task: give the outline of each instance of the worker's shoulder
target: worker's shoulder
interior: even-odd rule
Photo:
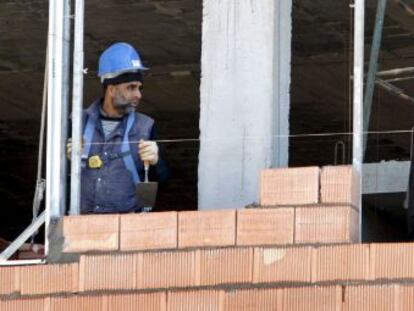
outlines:
[[[139,120],[141,122],[147,122],[153,124],[155,122],[154,119],[147,115],[142,113],[136,112],[137,120]]]

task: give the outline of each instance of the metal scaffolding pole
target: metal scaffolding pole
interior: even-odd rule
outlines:
[[[48,239],[49,225],[52,218],[61,217],[63,208],[62,204],[64,196],[63,190],[66,177],[63,168],[65,164],[61,162],[65,153],[64,148],[65,140],[62,120],[68,116],[64,115],[67,108],[63,99],[64,89],[64,76],[63,69],[65,60],[63,43],[65,30],[65,2],[58,0],[49,0],[49,7],[48,53],[48,110],[47,117],[46,178],[46,232],[45,250],[47,255],[49,247]]]
[[[72,143],[71,166],[71,184],[70,215],[76,215],[80,214],[80,193],[81,171],[81,156],[82,148],[81,144],[82,134],[82,117],[83,95],[83,77],[84,55],[83,47],[84,43],[83,39],[84,35],[84,0],[76,0],[75,7],[74,49],[73,83],[72,127]]]
[[[414,76],[405,76],[407,77],[396,78],[392,78],[384,80],[385,81],[389,83],[395,82],[399,82],[404,81],[413,80],[414,78]]]
[[[362,146],[363,142],[363,106],[364,62],[364,33],[365,11],[365,0],[355,0],[354,9],[354,64],[353,77],[354,75],[353,84],[353,165],[359,175],[360,188],[362,189],[362,170],[363,150]],[[360,196],[359,206],[360,228],[360,239],[361,241],[362,223],[362,201]]]
[[[376,84],[378,85],[387,91],[399,97],[404,100],[411,102],[409,103],[414,103],[414,98],[408,95],[401,89],[395,86],[389,82],[378,78],[376,80]]]
[[[64,0],[64,11],[63,34],[63,39],[62,37],[63,44],[62,83],[62,114],[61,125],[62,129],[61,140],[61,150],[65,151],[66,145],[66,141],[68,134],[68,119],[70,87],[70,80],[71,44],[71,0]],[[62,151],[60,160],[61,166],[61,181],[60,185],[61,189],[60,206],[60,214],[61,216],[65,214],[67,185],[66,186],[67,174],[67,164],[66,153]]]
[[[374,33],[372,41],[370,59],[367,79],[364,100],[364,132],[367,133],[369,128],[370,119],[372,107],[372,103],[376,77],[378,69],[378,60],[381,44],[384,19],[386,10],[387,0],[378,0],[378,4],[377,9]],[[364,156],[367,144],[368,133],[363,136],[363,156]]]
[[[377,76],[382,77],[390,75],[397,75],[406,74],[410,74],[414,72],[414,67],[406,67],[404,68],[398,68],[389,70],[381,71],[377,73]]]

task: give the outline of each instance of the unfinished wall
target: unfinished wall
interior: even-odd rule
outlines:
[[[240,207],[257,200],[257,194],[259,171],[264,168],[274,166],[285,166],[288,162],[288,139],[274,136],[288,133],[290,68],[291,16],[291,0],[269,1],[226,1],[204,0],[202,51],[202,65],[200,135],[201,140],[199,160],[199,209]]]

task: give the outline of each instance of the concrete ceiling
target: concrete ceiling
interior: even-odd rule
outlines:
[[[198,103],[188,103],[196,98],[193,92],[185,90],[180,98],[186,99],[182,106],[175,102],[176,98],[170,93],[177,93],[177,84],[187,86],[193,90],[193,85],[198,83],[201,46],[201,5],[200,1],[180,0],[174,1],[90,0],[85,2],[85,65],[89,70],[85,92],[86,104],[99,93],[99,84],[94,82],[99,54],[112,43],[118,41],[127,41],[138,47],[147,66],[151,67],[153,76],[159,77],[154,88],[156,95],[152,101],[150,89],[146,98],[150,102],[160,102],[159,97],[171,98],[173,102],[161,108],[169,110],[197,110]],[[7,104],[7,109],[0,110],[0,120],[33,118],[40,110],[42,83],[42,75],[44,70],[48,15],[48,2],[44,0],[3,1],[0,4],[0,76],[7,76],[7,81],[3,81],[0,86],[0,97],[3,106]],[[12,96],[7,90],[21,88],[17,96]],[[171,87],[161,81],[173,81]],[[24,104],[31,101],[30,105]]]
[[[352,91],[350,87],[352,71],[352,47],[353,41],[352,18],[353,10],[347,1],[326,1],[295,1],[293,45],[291,132],[296,134],[309,133],[344,132],[352,131]],[[414,57],[414,29],[405,20],[414,18],[394,1],[389,1],[385,19],[379,65],[379,70],[413,66]],[[414,116],[414,105],[376,87],[370,130],[382,131],[386,130],[411,129]],[[347,161],[351,161],[352,144],[348,136],[333,136],[320,138],[300,138],[291,140],[291,164],[326,164],[334,162],[334,146],[337,141],[342,140],[346,143],[347,152]],[[409,135],[397,135],[383,134],[381,135],[370,135],[366,161],[375,161],[383,159],[409,159]],[[366,66],[368,63],[376,10],[376,1],[369,2],[366,12],[365,51]],[[402,88],[409,96],[414,96],[413,80],[395,83],[397,87]],[[328,152],[321,156],[321,145]],[[303,157],[302,149],[306,149],[307,156]]]
[[[89,70],[85,80],[85,106],[101,94],[100,85],[95,77],[98,56],[108,45],[116,41],[127,41],[139,48],[146,65],[153,68],[146,81],[142,110],[157,119],[159,138],[198,138],[198,129],[202,1],[182,0],[87,0],[85,24],[85,65]],[[35,181],[38,135],[42,93],[48,18],[48,0],[0,0],[0,142],[3,147],[0,151],[0,190],[6,215],[0,222],[0,234],[10,238],[30,222],[31,204]],[[331,132],[346,132],[351,130],[350,78],[352,54],[352,9],[347,1],[295,0],[293,14],[291,132],[295,134]],[[164,144],[165,153],[173,172],[173,179],[161,196],[159,202],[163,209],[190,209],[196,207],[198,143]],[[413,18],[407,8],[389,1],[380,60],[380,70],[411,66],[414,59]],[[372,119],[372,130],[411,129],[414,116],[414,107],[397,97],[377,88]],[[322,138],[291,138],[290,157],[291,165],[325,164],[333,163],[335,142],[345,140],[347,161],[350,161],[350,141],[348,136],[333,136]],[[367,160],[374,161],[383,158],[408,158],[409,135],[371,135]],[[375,1],[368,1],[366,28],[366,60],[368,57],[375,15]],[[395,84],[414,96],[412,80]],[[407,6],[413,5],[405,0]]]

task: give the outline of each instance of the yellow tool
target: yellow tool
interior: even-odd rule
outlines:
[[[89,168],[98,169],[99,169],[103,166],[103,162],[99,155],[93,155],[95,156],[91,156],[88,160],[88,164]]]

